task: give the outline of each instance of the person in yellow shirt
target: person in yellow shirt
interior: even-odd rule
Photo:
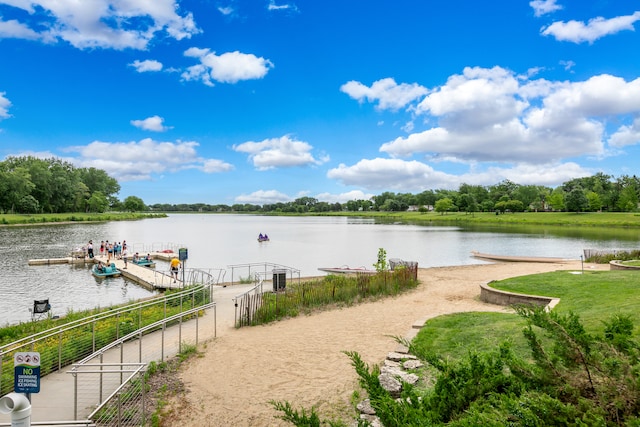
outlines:
[[[174,278],[174,284],[178,278],[178,274],[180,265],[180,261],[176,258],[172,258],[170,265],[171,276]]]

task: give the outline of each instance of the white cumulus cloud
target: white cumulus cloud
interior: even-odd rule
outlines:
[[[629,30],[634,31],[634,25],[636,21],[640,20],[640,10],[630,15],[606,19],[602,17],[598,17],[591,19],[585,24],[584,22],[572,20],[567,22],[555,22],[541,29],[541,34],[547,36],[552,36],[559,41],[567,41],[577,43],[587,42],[592,43],[596,40],[608,35],[612,35],[624,30]]]
[[[242,53],[237,51],[224,53],[219,55],[206,49],[198,48],[189,48],[184,54],[188,57],[193,57],[199,59],[200,63],[187,68],[182,74],[182,79],[186,81],[195,80],[199,80],[209,86],[213,86],[214,82],[233,83],[243,80],[262,79],[273,67],[273,63],[267,59],[250,54]]]
[[[116,49],[146,49],[150,41],[159,33],[180,41],[200,32],[195,23],[191,13],[179,14],[180,9],[178,0],[94,0],[88,1],[66,0],[27,0],[9,1],[10,6],[25,10],[27,18],[23,21],[5,21],[0,24],[0,36],[13,38],[38,39],[48,42],[62,40],[79,49],[95,48]]]
[[[406,107],[405,106],[428,93],[428,89],[415,83],[411,84],[403,83],[399,85],[391,78],[385,78],[375,82],[369,87],[357,81],[350,81],[342,85],[340,90],[360,102],[366,101],[379,103],[377,107],[381,110],[389,109],[396,110]]]
[[[132,125],[141,129],[146,130],[157,132],[163,132],[172,128],[164,125],[164,118],[159,116],[155,115],[142,120],[132,120],[131,123]]]
[[[571,82],[551,82],[543,79],[527,80],[499,66],[491,69],[465,68],[463,74],[450,77],[445,85],[435,89],[419,103],[414,112],[437,125],[382,144],[379,150],[395,157],[422,154],[434,160],[453,159],[464,162],[484,162],[488,161],[543,164],[583,155],[601,156],[605,153],[606,123],[611,116],[619,116],[619,121],[640,112],[640,79],[629,81],[607,74],[594,76],[585,81]]]
[[[78,153],[79,157],[73,159],[73,163],[83,167],[93,167],[104,170],[119,181],[150,180],[155,175],[167,172],[175,172],[187,169],[197,169],[207,173],[223,172],[232,170],[233,166],[223,161],[212,159],[206,159],[199,156],[197,150],[199,143],[192,141],[162,142],[147,138],[139,141],[123,142],[111,142],[95,141],[83,146],[70,147],[67,151],[74,153]]]
[[[529,4],[534,10],[534,16],[538,17],[554,12],[563,8],[557,4],[556,0],[532,0]]]
[[[244,203],[262,205],[266,204],[279,203],[284,203],[294,200],[289,196],[276,190],[260,190],[247,194],[242,194],[235,198],[236,203]]]
[[[314,157],[311,151],[313,148],[309,143],[297,140],[288,135],[277,138],[271,138],[258,142],[250,141],[233,146],[233,150],[238,152],[247,153],[254,166],[259,170],[266,170],[276,168],[312,165],[318,165],[328,161],[328,157],[324,156],[318,159]]]
[[[0,119],[5,119],[11,117],[9,113],[9,109],[12,105],[8,98],[6,98],[6,92],[0,92]]]
[[[137,72],[141,73],[144,72],[154,72],[161,71],[163,67],[162,63],[156,60],[147,60],[139,61],[141,60],[136,60],[129,65],[135,68]]]

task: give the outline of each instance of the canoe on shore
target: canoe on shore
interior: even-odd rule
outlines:
[[[364,267],[351,268],[347,266],[343,266],[341,267],[326,267],[318,268],[318,270],[331,273],[343,274],[347,274],[351,273],[356,274],[374,274],[378,271],[367,269]]]
[[[472,251],[472,256],[477,258],[496,261],[519,262],[528,262],[551,263],[564,263],[568,262],[577,261],[575,259],[571,259],[555,257],[542,257],[520,256],[503,255],[489,254],[481,253],[476,251]]]

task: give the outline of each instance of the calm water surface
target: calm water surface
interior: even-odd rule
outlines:
[[[163,219],[84,224],[13,227],[0,227],[0,325],[30,320],[29,309],[34,299],[49,298],[55,314],[120,303],[148,296],[152,293],[122,278],[97,280],[90,273],[89,266],[77,265],[27,266],[28,259],[66,257],[72,249],[92,240],[127,241],[130,248],[142,252],[154,249],[162,249],[168,245],[188,247],[189,253],[187,268],[226,268],[230,265],[268,262],[286,265],[300,270],[302,276],[319,275],[318,267],[352,266],[372,268],[379,248],[385,248],[389,257],[419,262],[420,267],[445,266],[484,263],[470,256],[472,250],[500,254],[562,257],[579,259],[584,248],[603,249],[637,249],[640,233],[635,230],[600,230],[559,227],[553,228],[465,228],[376,222],[372,219],[336,217],[274,217],[239,215],[176,214]],[[269,234],[271,241],[259,243],[255,240],[260,232]],[[159,263],[157,269],[166,271],[167,263]]]

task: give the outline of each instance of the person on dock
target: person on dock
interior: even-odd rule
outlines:
[[[99,247],[99,251],[101,258],[104,254],[105,250],[105,242],[103,241],[101,241],[100,248]]]
[[[94,254],[92,240],[89,240],[87,247],[87,254],[90,259],[92,259],[94,258]]]
[[[124,262],[124,269],[127,269],[127,265],[128,261],[127,251],[125,246],[123,246],[122,253],[122,258]]]
[[[178,274],[180,265],[180,261],[176,258],[175,257],[171,259],[170,265],[171,275],[174,280],[175,284],[178,278]]]

